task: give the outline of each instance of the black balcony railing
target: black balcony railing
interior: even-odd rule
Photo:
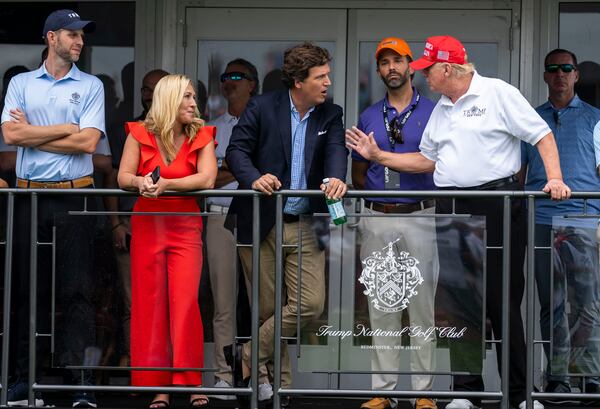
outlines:
[[[501,247],[502,255],[502,300],[508,300],[510,296],[510,261],[511,201],[527,201],[526,305],[525,328],[527,350],[525,354],[527,373],[527,408],[533,408],[533,399],[559,398],[580,399],[600,399],[600,394],[580,393],[561,394],[534,392],[535,343],[548,342],[535,339],[534,332],[536,323],[534,262],[535,242],[535,201],[548,196],[541,192],[501,191],[349,191],[346,196],[347,201],[352,199],[384,197],[419,197],[465,199],[494,199],[503,201],[503,242]],[[4,320],[3,324],[0,407],[7,405],[7,387],[9,379],[9,351],[12,273],[13,269],[14,232],[19,226],[15,225],[15,197],[20,196],[29,196],[31,204],[30,281],[29,301],[31,314],[29,325],[29,345],[35,345],[39,337],[45,334],[37,334],[37,259],[38,247],[45,244],[37,241],[38,200],[46,195],[63,196],[77,195],[89,198],[109,196],[136,196],[136,193],[104,189],[53,190],[41,189],[1,189],[0,193],[6,200],[6,221],[4,277]],[[501,345],[501,388],[497,391],[471,392],[440,390],[425,391],[405,390],[384,391],[370,389],[316,388],[281,388],[281,342],[275,342],[274,367],[274,407],[279,409],[282,396],[388,397],[403,398],[417,397],[501,399],[501,408],[509,408],[508,396],[509,360],[509,319],[504,319],[502,324]],[[204,387],[144,387],[105,385],[100,386],[86,385],[45,384],[36,382],[36,348],[29,347],[29,404],[33,404],[35,391],[70,391],[143,392],[225,394],[249,395],[252,408],[258,408],[258,342],[252,342],[252,368],[251,383],[248,388],[234,388],[228,389]],[[283,236],[283,212],[284,198],[288,196],[323,196],[321,191],[300,191],[284,190],[274,194],[276,202],[275,229],[275,340],[287,339],[282,334],[282,318],[283,261],[285,246]],[[262,194],[252,191],[205,190],[207,191],[167,194],[178,196],[217,196],[226,197],[241,196],[252,197],[253,209],[252,262],[253,270],[258,272],[260,257],[260,199]],[[251,336],[254,341],[259,338],[259,292],[258,273],[252,276]],[[82,209],[73,209],[69,214],[73,216],[98,215],[125,215],[136,214],[131,212],[113,212],[92,210],[85,201]],[[575,192],[572,199],[600,199],[600,192]],[[456,213],[423,215],[416,217],[446,218],[470,216]],[[585,206],[583,215],[572,215],[581,218],[600,218],[600,215],[588,213]],[[509,303],[503,302],[503,317],[509,317]],[[353,217],[361,217],[360,213],[348,212],[351,227]],[[352,373],[352,371],[332,370],[328,374]],[[71,369],[87,369],[79,365]],[[215,371],[208,368],[198,370]],[[412,217],[408,214],[401,217]]]

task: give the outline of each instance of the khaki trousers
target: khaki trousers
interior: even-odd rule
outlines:
[[[238,283],[235,259],[236,255],[236,244],[232,233],[224,227],[225,215],[212,215],[206,218],[206,242],[207,252],[206,259],[208,263],[212,295],[214,304],[213,327],[215,365],[218,370],[215,376],[231,384],[232,380],[231,368],[227,365],[223,353],[223,346],[234,343],[236,319],[236,304],[238,288]]]
[[[409,313],[410,326],[427,328],[435,326],[434,311],[435,292],[439,274],[439,264],[436,240],[435,219],[426,217],[436,212],[434,207],[414,212],[412,214],[424,214],[424,218],[402,217],[367,217],[381,213],[367,208],[362,209],[365,216],[360,219],[359,224],[360,240],[361,244],[360,253],[361,261],[377,252],[385,251],[390,242],[396,242],[393,247],[395,255],[405,251],[418,260],[418,267],[424,280],[422,284],[418,286],[416,295],[409,299],[409,304],[406,310],[397,312],[383,312],[378,310],[369,302],[370,321],[372,329],[393,330],[402,330],[401,320],[403,313]],[[432,390],[433,376],[423,373],[435,371],[436,338],[433,336],[427,339],[420,337],[411,338],[411,347],[415,348],[410,355],[410,371],[422,372],[411,376],[413,390],[419,391]],[[371,365],[372,371],[399,371],[401,355],[400,350],[393,348],[389,350],[379,349],[373,351]],[[373,373],[372,378],[372,387],[376,390],[395,390],[399,376],[392,374]],[[381,337],[375,336],[371,338],[374,345],[383,345],[400,346],[401,337]]]
[[[320,316],[324,308],[325,292],[325,279],[324,275],[325,255],[323,251],[319,249],[311,223],[304,221],[283,224],[283,243],[287,245],[298,245],[300,237],[301,243],[301,266],[298,265],[298,248],[283,248],[283,281],[287,295],[282,308],[282,336],[291,337],[296,335],[296,321],[299,314],[301,326]],[[272,367],[274,351],[275,248],[275,228],[273,228],[260,246],[260,261],[259,316],[260,320],[259,341],[259,367],[268,366]],[[287,344],[283,342],[281,359],[282,371],[281,382],[283,387],[290,387],[292,382],[289,358],[287,350]],[[252,248],[239,248],[240,257],[247,280],[251,282],[252,272]],[[250,367],[251,342],[244,344],[243,358]],[[300,292],[300,301],[297,297],[298,283],[298,272],[299,266],[302,274]]]

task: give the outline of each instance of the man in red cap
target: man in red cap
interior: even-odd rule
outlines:
[[[544,163],[547,181],[543,189],[554,201],[570,197],[570,189],[563,181],[554,136],[544,120],[538,115],[516,88],[500,80],[480,76],[468,61],[465,49],[461,42],[451,36],[436,36],[428,38],[422,57],[410,64],[413,69],[422,70],[431,90],[442,94],[425,129],[418,152],[399,154],[380,150],[371,135],[367,135],[355,127],[346,131],[347,145],[364,157],[400,171],[419,173],[433,171],[436,187],[443,190],[522,190],[515,176],[521,165],[520,140],[535,145]],[[511,234],[510,323],[510,363],[509,374],[510,404],[521,409],[525,409],[525,362],[523,356],[525,345],[520,306],[524,291],[523,265],[525,242],[525,216],[522,202],[513,201]],[[436,212],[481,215],[486,216],[487,238],[489,248],[502,246],[503,206],[500,200],[468,199],[456,200],[454,208],[451,199],[436,200]],[[502,252],[491,249],[487,252],[486,308],[496,339],[501,339],[502,332]],[[484,390],[481,375],[454,375],[454,390],[473,391]],[[473,364],[476,360],[468,357],[465,351],[458,350],[449,343],[453,372],[459,362]],[[479,400],[455,399],[445,407],[451,409],[468,409],[479,406]],[[470,365],[469,373],[478,373],[480,366]],[[542,409],[543,405],[535,400],[534,409]],[[444,275],[444,270],[440,270],[440,281]],[[499,364],[501,348],[497,348]]]
[[[401,297],[389,308],[383,306],[384,301],[374,292],[369,293],[369,314],[371,328],[402,331],[402,317],[408,313],[411,327],[434,327],[434,301],[439,269],[434,219],[430,217],[402,217],[409,213],[416,216],[434,213],[434,201],[415,198],[397,198],[366,198],[358,227],[361,239],[360,256],[364,266],[360,281],[368,288],[370,280],[368,264],[374,253],[380,252],[392,243],[398,243],[392,247],[394,257],[398,260],[403,252],[419,261],[418,269],[422,282],[414,285],[419,289],[410,299]],[[414,72],[408,65],[412,60],[412,53],[409,46],[402,38],[388,37],[380,42],[375,52],[377,72],[387,89],[386,96],[361,113],[358,126],[365,133],[373,132],[377,145],[383,150],[400,153],[417,152],[421,137],[434,107],[433,102],[421,96],[411,83]],[[435,190],[432,173],[417,174],[397,172],[352,152],[352,180],[356,189],[377,190]],[[392,373],[399,370],[401,357],[401,337],[372,336],[372,343],[379,348],[372,351],[371,362],[373,389],[385,391],[394,390],[398,382],[398,375]],[[419,372],[411,376],[413,389],[420,391],[432,390],[433,376],[426,373],[433,371],[436,341],[434,337],[411,337],[410,361],[412,370]],[[364,409],[386,409],[397,405],[395,398],[376,397],[360,405]],[[437,409],[436,402],[432,399],[420,397],[414,401],[415,409]],[[402,288],[403,282],[398,271],[390,281]],[[395,214],[395,217],[379,217],[385,214]]]

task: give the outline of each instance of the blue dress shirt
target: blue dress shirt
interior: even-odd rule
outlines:
[[[292,157],[291,162],[291,176],[290,189],[294,190],[307,189],[307,182],[305,168],[305,155],[304,151],[305,145],[307,124],[311,113],[315,110],[313,106],[301,119],[299,113],[295,107],[290,92],[291,120],[292,150],[291,153]],[[298,215],[310,212],[310,205],[307,197],[289,197],[284,208],[284,213]]]

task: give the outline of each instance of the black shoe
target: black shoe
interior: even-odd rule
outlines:
[[[552,393],[571,393],[571,388],[569,384],[565,382],[559,381],[549,381],[545,389],[545,392]],[[544,404],[559,406],[567,406],[578,405],[579,401],[574,399],[558,398],[550,398],[543,401]]]
[[[97,402],[93,393],[87,392],[78,392],[74,396],[72,407],[75,408],[97,408]]]
[[[7,393],[7,406],[12,407],[28,406],[28,392],[29,390],[28,383],[19,379],[17,379],[15,383],[10,384]],[[41,407],[45,405],[40,392],[36,391],[34,394],[34,407]]]
[[[239,388],[244,388],[248,387],[251,377],[243,378],[242,359],[242,345],[237,343],[224,346],[223,349],[225,360],[232,370],[232,376],[233,386]],[[250,398],[246,395],[236,395],[239,405],[239,409],[247,409],[250,405]]]
[[[600,393],[600,385],[593,383],[586,383],[585,388],[585,393]],[[593,400],[582,400],[581,403],[582,405],[590,407],[596,407],[594,408],[600,407],[600,400],[596,399],[591,399]]]

